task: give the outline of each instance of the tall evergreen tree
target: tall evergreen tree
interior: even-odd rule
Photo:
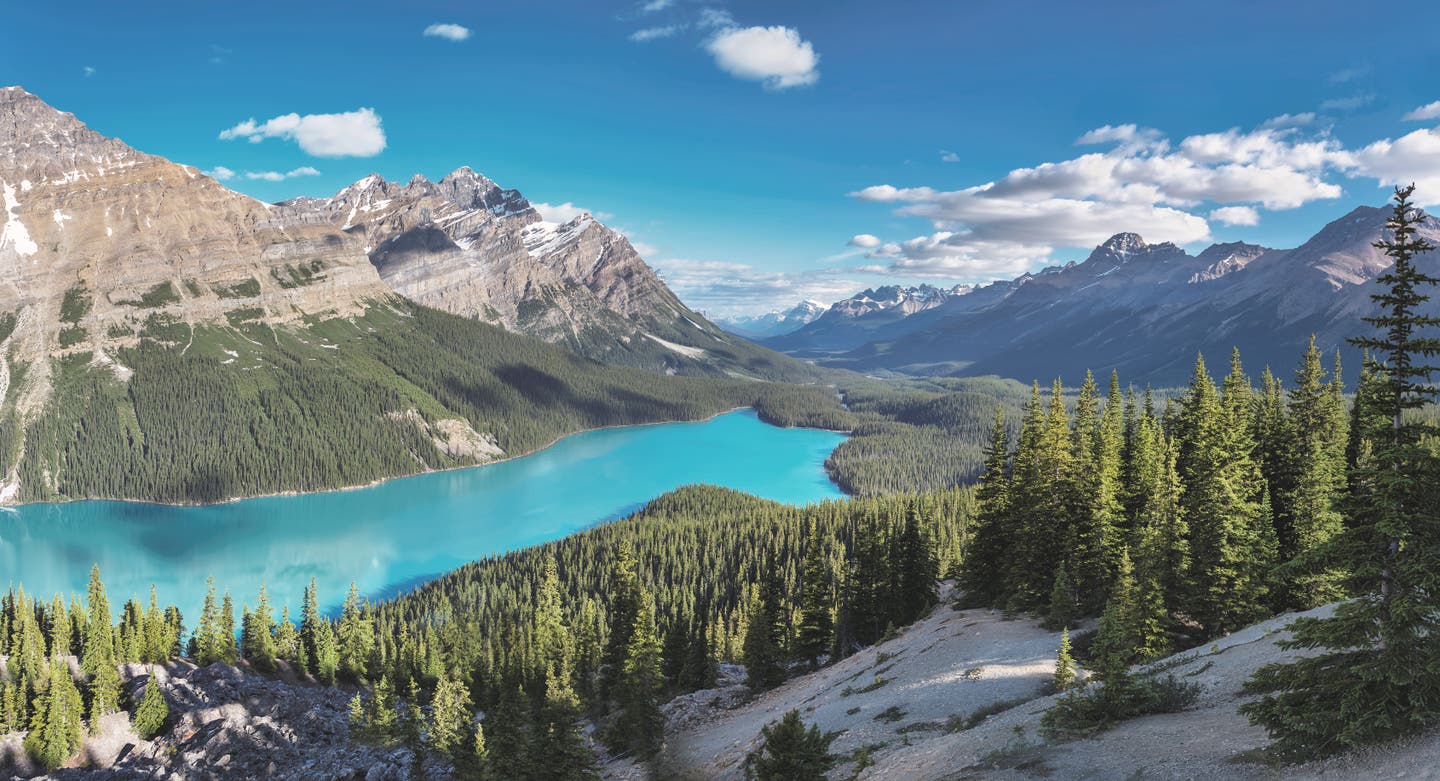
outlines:
[[[755,692],[763,691],[782,684],[787,676],[785,645],[787,640],[789,613],[783,585],[776,564],[772,561],[766,568],[750,617],[744,642],[743,652],[748,684]]]
[[[370,657],[373,652],[375,642],[373,622],[366,612],[356,584],[352,579],[336,629],[337,639],[338,673],[343,679],[357,682],[365,680]]]
[[[800,619],[796,640],[796,656],[804,660],[813,668],[817,666],[819,658],[829,653],[834,643],[834,570],[828,554],[834,543],[821,537],[817,522],[811,521],[805,539],[805,552],[802,573]]]
[[[641,606],[643,592],[638,579],[633,552],[627,541],[617,548],[610,577],[609,629],[600,671],[599,692],[601,700],[609,700],[614,693],[614,687],[621,675],[627,651]]]
[[[112,617],[108,599],[100,575],[98,564],[92,566],[87,592],[88,617],[81,663],[82,668],[88,675],[95,675],[102,667],[115,665],[116,660],[112,630]]]
[[[1280,558],[1288,560],[1303,556],[1326,544],[1342,530],[1344,523],[1340,508],[1346,485],[1345,449],[1348,439],[1348,417],[1339,390],[1340,378],[1336,376],[1327,382],[1320,352],[1312,335],[1308,350],[1296,375],[1296,385],[1290,396],[1289,411],[1293,424],[1293,438],[1286,450],[1292,455],[1294,467],[1284,500],[1290,519],[1291,539],[1280,539]],[[1286,581],[1287,606],[1306,609],[1339,600],[1343,595],[1341,571],[1332,565],[1316,571],[1303,561]]]
[[[661,668],[661,650],[654,617],[654,609],[649,597],[642,592],[639,611],[635,614],[629,642],[625,650],[617,692],[619,709],[608,742],[618,750],[627,751],[644,760],[651,758],[662,748],[664,720],[659,707],[664,684]]]
[[[24,740],[24,745],[28,753],[46,769],[56,770],[80,749],[83,737],[82,699],[70,675],[68,664],[64,659],[54,658],[50,664],[49,685],[36,701],[29,731]],[[98,581],[98,575],[92,575],[92,582]]]
[[[1436,663],[1435,637],[1440,634],[1440,499],[1434,492],[1440,469],[1423,439],[1435,435],[1435,428],[1406,414],[1436,400],[1431,359],[1440,355],[1440,339],[1433,334],[1440,320],[1420,311],[1437,279],[1418,270],[1417,257],[1435,248],[1416,233],[1424,215],[1412,204],[1413,186],[1396,189],[1393,211],[1385,226],[1390,236],[1376,244],[1394,263],[1377,281],[1382,290],[1372,297],[1381,311],[1367,320],[1380,334],[1351,340],[1381,358],[1383,385],[1365,402],[1379,404],[1378,414],[1360,413],[1357,420],[1385,417],[1389,422],[1361,432],[1352,488],[1351,523],[1317,554],[1323,563],[1336,562],[1350,571],[1349,589],[1361,597],[1340,604],[1330,618],[1301,618],[1291,624],[1292,636],[1282,647],[1326,650],[1288,664],[1267,664],[1247,684],[1247,690],[1265,695],[1240,710],[1272,734],[1276,754],[1293,758],[1321,755],[1413,733],[1440,721],[1440,667]]]
[[[985,454],[984,467],[975,490],[975,500],[979,509],[974,524],[973,538],[968,554],[963,560],[958,582],[967,604],[995,606],[1003,602],[1009,586],[1007,574],[1013,569],[1018,530],[1013,527],[1010,503],[1010,479],[1008,467],[1010,456],[1010,436],[1003,406],[997,406]],[[1038,409],[1038,385],[1031,404]]]

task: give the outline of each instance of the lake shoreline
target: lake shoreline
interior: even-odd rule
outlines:
[[[396,480],[492,466],[532,456],[554,447],[566,439],[584,434],[609,430],[668,425],[705,423],[742,410],[754,410],[754,405],[740,405],[697,419],[654,421],[583,428],[556,437],[545,445],[531,451],[492,460],[482,463],[431,469],[408,474],[383,477],[364,483],[317,490],[290,490],[251,495],[235,496],[208,502],[167,502],[143,499],[95,497],[15,503],[0,501],[0,509],[50,505],[64,505],[79,502],[111,502],[172,508],[194,508],[213,507],[258,499],[345,492],[371,488]],[[798,428],[811,428],[802,426],[780,426],[765,420],[757,411],[756,417],[761,422],[779,429]],[[827,476],[846,497],[853,495],[840,485],[826,470]],[[812,428],[810,429],[849,436],[854,432]]]

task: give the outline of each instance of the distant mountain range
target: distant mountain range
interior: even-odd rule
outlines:
[[[786,310],[775,310],[765,314],[752,316],[743,315],[715,318],[714,322],[728,332],[750,339],[762,338],[790,333],[811,322],[827,311],[829,305],[813,300],[806,300]]]
[[[870,372],[883,370],[923,374],[997,374],[1026,380],[1059,376],[1072,380],[1089,368],[1102,373],[1117,368],[1128,381],[1178,385],[1186,380],[1198,351],[1218,365],[1238,346],[1247,365],[1256,372],[1267,365],[1287,376],[1312,333],[1325,351],[1343,350],[1353,378],[1359,356],[1344,343],[1347,337],[1371,332],[1360,319],[1373,311],[1374,280],[1390,263],[1372,244],[1382,238],[1388,208],[1360,207],[1329,224],[1296,249],[1273,249],[1241,242],[1212,245],[1194,257],[1172,243],[1148,244],[1136,233],[1119,233],[1095,249],[1085,260],[973,289],[883,288],[837,303],[824,315],[791,333],[766,339],[762,343],[826,365]],[[1421,234],[1440,244],[1440,220],[1427,216]],[[1440,253],[1431,253],[1419,262],[1429,273],[1440,274]],[[1430,301],[1430,310],[1440,315],[1440,301]]]

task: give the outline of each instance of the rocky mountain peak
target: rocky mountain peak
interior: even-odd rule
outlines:
[[[1116,234],[1100,245],[1098,249],[1107,251],[1114,254],[1134,254],[1145,250],[1148,246],[1142,237],[1138,234],[1130,232],[1123,232]]]

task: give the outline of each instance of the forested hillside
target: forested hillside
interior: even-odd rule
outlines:
[[[535,339],[396,299],[374,305],[362,316],[313,322],[307,328],[275,328],[240,314],[227,327],[196,325],[155,317],[139,333],[138,346],[106,355],[80,351],[57,359],[50,368],[54,397],[26,432],[20,467],[22,501],[100,497],[176,501],[209,501],[277,491],[326,489],[527,453],[577,430],[604,426],[700,418],[752,402],[771,385],[763,382],[659,375],[636,369],[604,365]],[[3,443],[12,463],[19,448],[13,422],[14,399],[7,399]]]

